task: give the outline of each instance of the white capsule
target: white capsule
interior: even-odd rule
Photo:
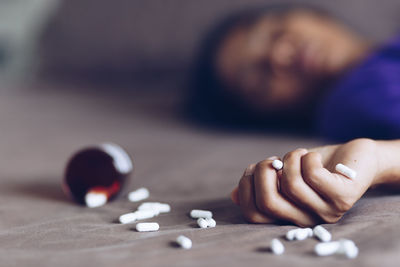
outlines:
[[[283,254],[285,250],[284,246],[281,241],[275,238],[276,239],[272,239],[270,244],[270,248],[273,254],[279,255]]]
[[[143,202],[138,208],[138,210],[147,210],[152,209],[157,210],[161,213],[166,213],[170,212],[171,208],[169,204],[156,202]]]
[[[203,218],[199,218],[197,221],[198,226],[201,228],[207,228],[208,226],[208,222]]]
[[[136,224],[136,229],[138,232],[142,232],[157,231],[159,230],[159,224],[155,222],[151,222],[147,223],[140,223]]]
[[[335,170],[341,174],[345,176],[346,176],[351,179],[355,179],[356,177],[356,171],[350,168],[343,164],[340,163],[336,165]]]
[[[295,230],[294,238],[297,240],[304,240],[308,238],[309,236],[309,232],[307,228],[299,228]]]
[[[293,241],[295,237],[295,232],[296,234],[297,229],[293,229],[289,230],[286,234],[286,239],[290,241]]]
[[[340,247],[337,253],[346,255],[346,257],[352,259],[357,257],[359,252],[358,248],[352,240],[345,239],[341,239],[340,241],[339,239],[340,245]]]
[[[102,192],[90,191],[85,195],[85,202],[88,207],[91,208],[99,207],[105,205],[107,201],[107,195],[104,193]]]
[[[192,241],[188,238],[185,236],[181,235],[177,237],[176,242],[184,249],[190,249],[192,246]]]
[[[332,242],[326,242],[318,243],[314,248],[315,253],[319,256],[326,256],[336,254],[339,250],[341,246],[340,242],[336,241]]]
[[[281,170],[283,167],[283,162],[280,160],[275,159],[274,161],[273,159],[272,165],[277,171]]]
[[[119,217],[119,221],[123,224],[132,223],[138,220],[147,219],[152,218],[158,215],[158,211],[154,210],[139,210],[141,211],[137,211],[130,213],[124,214]]]
[[[313,232],[316,237],[323,242],[327,242],[331,241],[332,236],[329,231],[328,231],[323,227],[320,225],[318,225],[314,227]]]
[[[199,218],[212,218],[212,216],[213,216],[211,211],[204,210],[200,210],[195,209],[191,210],[190,215],[191,217],[196,219]]]
[[[136,217],[135,213],[126,213],[128,214],[124,214],[119,217],[119,221],[121,224],[125,224],[132,223],[136,221]]]
[[[308,233],[308,237],[312,237],[313,235],[313,230],[310,228],[305,228]]]
[[[146,188],[143,187],[129,193],[128,196],[129,201],[133,202],[137,202],[145,199],[149,197],[149,190]]]
[[[208,227],[212,228],[216,226],[216,221],[212,218],[205,218],[206,221],[208,225]]]

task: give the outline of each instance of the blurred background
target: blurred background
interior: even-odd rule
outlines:
[[[238,0],[198,1],[186,1],[182,0],[164,1],[155,0],[141,1],[117,0],[113,1],[101,0],[0,0],[0,76],[2,80],[17,82],[33,77],[44,79],[62,79],[97,82],[106,80],[117,83],[148,82],[158,82],[162,79],[180,81],[190,71],[196,50],[202,37],[208,29],[227,14],[248,7],[288,1]],[[398,14],[400,3],[394,0],[375,1],[371,0],[329,1],[308,0],[310,1],[291,1],[295,3],[310,3],[328,10],[348,24],[375,41],[382,41],[392,35],[398,27],[400,18]],[[140,86],[131,86],[131,90],[141,90]]]
[[[254,132],[225,132],[197,127],[180,118],[181,105],[188,90],[187,81],[193,68],[196,52],[204,35],[213,25],[232,12],[273,3],[290,3],[282,0],[70,0],[0,0],[0,202],[8,205],[0,205],[0,229],[2,233],[0,255],[5,266],[14,266],[19,258],[19,266],[70,266],[85,263],[90,266],[130,265],[141,256],[151,262],[169,259],[181,264],[217,260],[217,264],[207,265],[242,264],[252,257],[265,264],[265,253],[245,254],[255,249],[247,235],[251,229],[265,229],[256,225],[234,228],[232,222],[244,223],[228,197],[247,165],[273,155],[282,155],[298,147],[313,147],[321,144],[320,140],[310,137]],[[219,235],[226,240],[214,244],[226,250],[216,257],[211,246],[203,246],[198,258],[190,258],[190,253],[182,253],[183,261],[163,249],[172,236],[160,235],[162,242],[152,237],[136,243],[140,236],[110,223],[133,207],[122,199],[111,203],[102,210],[87,210],[73,204],[60,189],[65,166],[69,157],[80,148],[107,141],[123,146],[133,158],[135,171],[131,188],[148,187],[154,200],[173,204],[175,215],[170,217],[164,216],[162,222],[175,236],[190,207],[212,208],[227,218],[227,233]],[[317,0],[299,1],[290,2],[312,4],[327,10],[377,44],[392,36],[400,26],[400,0]],[[371,235],[354,234],[372,247],[363,254],[368,256],[360,266],[372,266],[382,262],[381,251],[375,247],[386,249],[385,244],[394,244],[395,231],[382,231]],[[397,230],[398,222],[388,220],[388,212],[381,208],[381,203],[377,200],[375,206],[357,212],[353,223],[371,221],[375,224],[360,224],[363,232],[368,225],[372,228],[382,223],[382,217]],[[382,240],[379,247],[369,241],[378,239],[386,232],[390,241]],[[398,200],[394,199],[390,212],[398,219]],[[243,234],[247,247],[232,237],[232,233]],[[252,236],[265,243],[265,233],[253,232]],[[311,257],[305,257],[304,266],[310,266]],[[299,263],[299,257],[295,255],[290,264]],[[398,262],[391,257],[383,257],[386,262]],[[229,243],[237,250],[225,249]],[[396,245],[391,253],[397,256]],[[338,266],[335,260],[331,266]]]

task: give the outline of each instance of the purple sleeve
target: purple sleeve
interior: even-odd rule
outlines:
[[[364,62],[352,71],[341,81],[332,90],[326,98],[321,103],[320,107],[317,111],[317,120],[316,125],[318,133],[323,137],[330,140],[343,141],[359,137],[366,137],[382,139],[391,139],[400,138],[400,35],[388,45],[377,51]]]

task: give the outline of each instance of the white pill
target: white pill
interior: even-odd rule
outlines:
[[[290,241],[293,241],[294,240],[297,229],[293,229],[289,230],[286,234],[286,239]]]
[[[184,249],[190,249],[192,246],[192,241],[188,238],[185,236],[181,235],[177,237],[176,242]]]
[[[132,223],[136,221],[136,217],[135,213],[126,213],[128,214],[124,214],[119,217],[119,221],[121,224],[125,224]]]
[[[207,228],[208,226],[208,222],[203,218],[199,218],[197,221],[198,226],[201,228]]]
[[[208,227],[212,228],[216,226],[216,221],[212,218],[206,218],[205,220],[207,221],[208,225]]]
[[[119,217],[119,221],[123,224],[132,223],[138,220],[147,219],[152,218],[158,215],[158,211],[156,210],[139,210],[141,211],[137,211],[130,213],[124,214]]]
[[[194,209],[190,212],[190,216],[193,218],[212,218],[212,216],[213,216],[211,211],[204,210],[200,210]]]
[[[347,256],[345,257],[352,259],[357,257],[358,255],[358,248],[352,240],[345,239],[341,239],[340,241],[339,239],[340,245],[340,247],[338,251],[339,254],[343,254]]]
[[[143,187],[129,193],[128,196],[129,201],[133,202],[137,202],[145,199],[149,197],[149,190],[146,188]]]
[[[316,237],[323,242],[327,242],[331,241],[332,236],[329,231],[328,231],[323,227],[320,225],[318,225],[314,227],[313,232]]]
[[[275,159],[274,161],[273,159],[272,165],[275,169],[279,171],[280,170],[283,168],[283,162],[280,160]]]
[[[305,228],[308,233],[308,237],[312,237],[313,235],[313,230],[310,228]]]
[[[273,253],[277,255],[280,255],[284,253],[285,249],[283,244],[282,243],[282,242],[275,238],[276,239],[272,239],[270,244],[270,248],[272,252]]]
[[[107,202],[107,196],[105,193],[93,191],[89,191],[85,196],[85,202],[88,207],[91,208],[99,207],[105,205]]]
[[[136,229],[138,232],[142,232],[157,231],[159,230],[159,224],[155,222],[151,222],[147,223],[140,223],[136,224]]]
[[[336,165],[335,170],[341,174],[348,177],[348,178],[352,179],[356,178],[356,171],[355,171],[352,169],[343,164],[340,163]]]
[[[326,256],[336,254],[339,250],[341,246],[340,242],[336,241],[332,242],[327,242],[319,243],[315,246],[314,250],[317,255],[320,256]]]
[[[157,210],[161,213],[166,213],[170,212],[171,208],[169,204],[156,202],[144,202],[146,203],[142,203],[138,208],[138,210],[147,210],[152,209]]]
[[[309,232],[307,228],[297,228],[294,237],[297,240],[304,240],[308,238],[309,236]]]

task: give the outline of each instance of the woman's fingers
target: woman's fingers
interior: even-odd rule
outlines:
[[[326,221],[331,221],[335,222],[345,212],[351,208],[354,203],[352,198],[347,199],[343,197],[343,192],[345,192],[352,188],[349,184],[351,180],[338,174],[331,173],[327,169],[323,167],[321,154],[314,152],[306,154],[302,159],[302,163],[303,175],[305,182],[327,200],[331,205],[331,214],[330,218],[322,218]],[[353,195],[349,191],[349,195]]]
[[[289,221],[301,226],[307,226],[316,224],[317,221],[309,214],[305,211],[303,211],[295,205],[283,197],[278,190],[278,175],[276,171],[272,166],[272,160],[264,160],[257,164],[254,173],[254,181],[257,209],[275,219]]]
[[[330,205],[311,187],[305,182],[303,178],[303,174],[302,157],[307,154],[307,150],[303,149],[297,149],[285,155],[284,160],[284,166],[282,172],[282,177],[280,183],[280,191],[295,203],[301,207],[311,211],[318,215],[324,220],[332,214],[332,209]]]
[[[243,175],[239,183],[238,190],[238,194],[240,206],[242,212],[246,220],[255,223],[270,223],[274,220],[270,218],[258,211],[255,202],[254,188],[253,179],[253,175]]]
[[[231,197],[232,202],[237,205],[240,205],[238,193],[238,187],[235,187],[231,193],[230,197]]]

